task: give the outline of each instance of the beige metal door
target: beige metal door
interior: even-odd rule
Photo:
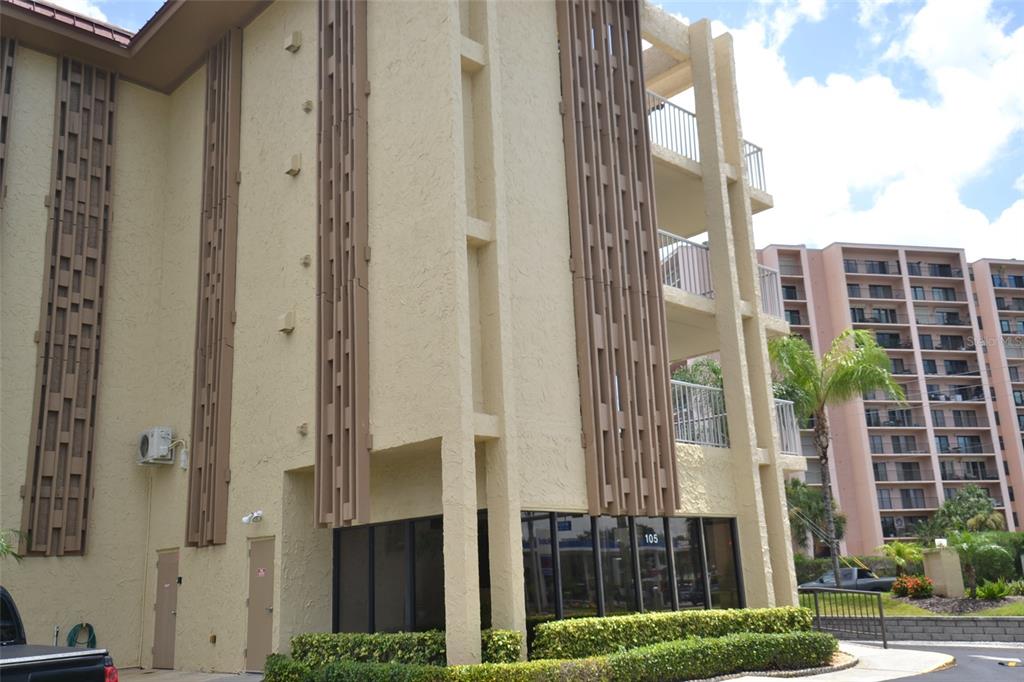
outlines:
[[[274,556],[274,538],[251,540],[249,551],[249,582],[248,621],[246,655],[246,670],[251,671],[262,671],[267,657],[272,651]]]
[[[157,566],[154,636],[152,652],[154,668],[173,669],[174,665],[178,576],[178,550],[158,553]]]

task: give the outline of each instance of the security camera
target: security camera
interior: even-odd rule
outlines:
[[[245,515],[242,518],[242,523],[247,525],[251,523],[258,523],[262,521],[263,515],[263,510],[258,510]]]

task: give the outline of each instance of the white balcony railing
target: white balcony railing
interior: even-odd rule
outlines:
[[[659,230],[659,260],[661,265],[664,284],[694,294],[708,298],[714,298],[714,293],[711,276],[709,251],[707,247]]]
[[[783,300],[780,277],[778,271],[763,265],[758,265],[761,294],[761,306],[764,313],[779,318],[783,317]]]
[[[729,446],[728,429],[724,393],[722,389],[673,380],[671,384],[673,407],[673,415],[676,441],[725,448]]]
[[[782,453],[794,455],[801,455],[802,451],[799,426],[795,413],[793,401],[775,399],[777,423],[780,435],[780,448]]]
[[[647,91],[646,96],[648,125],[651,142],[693,161],[700,163],[697,118],[695,114],[654,93]],[[743,140],[743,154],[746,160],[748,184],[762,191],[767,192],[762,149],[758,146]]]

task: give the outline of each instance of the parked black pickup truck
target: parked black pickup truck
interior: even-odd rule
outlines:
[[[118,682],[118,672],[106,650],[36,645],[27,645],[22,620],[11,596],[6,589],[0,586],[0,678],[5,682]]]

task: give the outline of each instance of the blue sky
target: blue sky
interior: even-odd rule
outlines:
[[[869,241],[937,244],[967,248],[971,258],[994,254],[1024,258],[1024,76],[1024,3],[1019,0],[758,0],[752,1],[654,0],[670,12],[688,20],[711,18],[715,35],[728,31],[734,38],[745,137],[764,147],[769,189],[776,208],[754,219],[758,243],[804,242],[821,245],[834,241]],[[72,9],[136,31],[159,8],[161,0],[54,0]]]

